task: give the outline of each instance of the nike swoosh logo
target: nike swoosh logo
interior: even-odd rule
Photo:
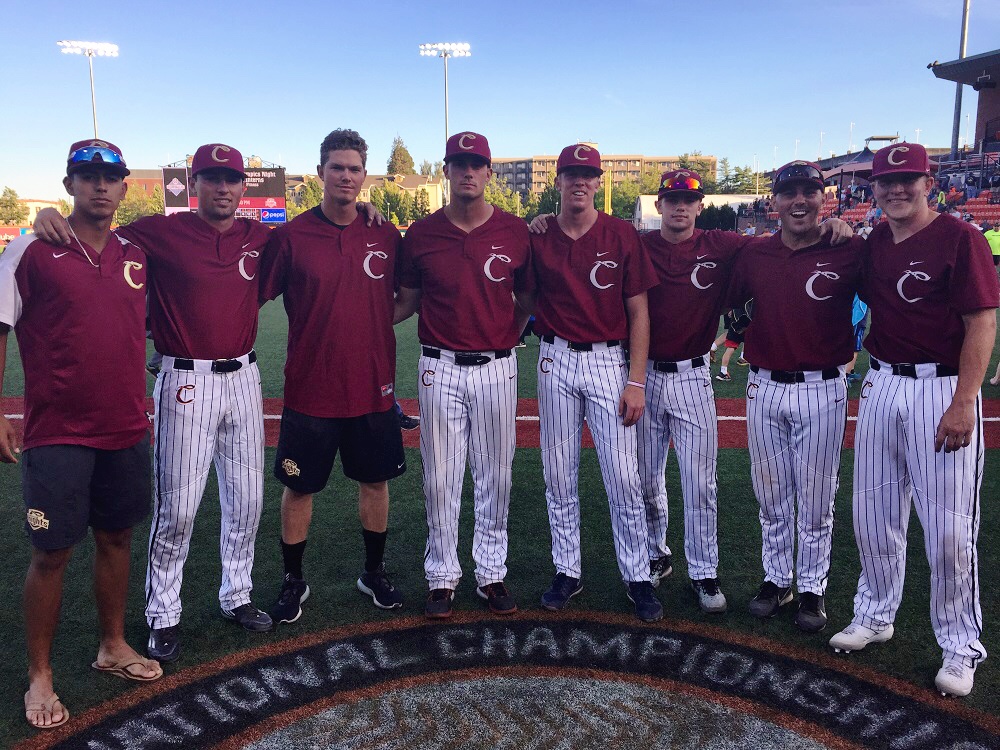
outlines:
[[[242,245],[241,249],[245,249],[247,247],[252,243],[249,242]]]
[[[400,469],[404,467],[405,466],[405,462],[398,465],[397,464],[397,469]]]
[[[828,262],[826,263],[817,263],[816,265],[817,267],[821,267],[830,265],[830,263]]]
[[[923,261],[914,261],[909,263],[910,266],[918,265],[923,263]]]
[[[374,243],[366,243],[367,247],[370,247],[368,248],[375,246],[379,244],[378,242]]]
[[[608,252],[600,253],[596,253],[597,257],[601,257],[605,255],[609,254],[610,251],[606,251]]]
[[[841,399],[835,399],[835,403],[840,403],[844,401],[844,398],[839,398]]]
[[[709,256],[707,255],[709,254],[706,254],[697,256],[695,258],[699,260]]]
[[[59,254],[53,253],[52,256],[54,258],[60,258],[68,254],[68,251]]]
[[[492,250],[503,249],[504,246],[492,246],[491,244],[491,248]]]

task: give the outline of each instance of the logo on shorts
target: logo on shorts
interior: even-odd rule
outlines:
[[[759,384],[751,382],[752,383],[748,383],[746,393],[748,400],[754,400],[756,397],[756,392],[759,387]]]
[[[554,362],[553,358],[544,357],[539,360],[539,369],[541,373],[547,374],[551,372],[551,366]]]
[[[191,403],[195,400],[193,392],[196,389],[194,385],[189,384],[178,387],[175,397],[177,402],[183,404],[187,404]],[[185,397],[190,396],[190,399]]]
[[[864,399],[868,397],[868,391],[874,384],[870,381],[866,381],[863,385],[861,391],[860,398]]]
[[[27,521],[29,526],[33,531],[37,531],[41,529],[49,529],[49,520],[45,518],[44,512],[36,509],[28,509],[27,514]]]
[[[435,372],[434,370],[424,370],[421,376],[421,382],[425,387],[429,387],[433,385]]]
[[[301,472],[296,462],[286,458],[281,463],[282,468],[288,476],[300,476]]]
[[[597,272],[601,267],[605,267],[613,269],[617,268],[618,264],[614,261],[607,260],[609,261],[596,261],[590,273],[590,280],[593,286],[598,289],[607,289],[614,285],[614,283],[604,284],[599,283],[597,276]]]

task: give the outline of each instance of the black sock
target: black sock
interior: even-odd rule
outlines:
[[[383,561],[385,545],[386,545],[387,531],[381,532],[375,532],[362,528],[362,533],[364,541],[365,553],[365,572],[372,572],[379,568]]]
[[[307,540],[293,544],[288,544],[281,540],[281,544],[284,567],[284,572],[298,579],[303,579],[302,564],[304,552]]]

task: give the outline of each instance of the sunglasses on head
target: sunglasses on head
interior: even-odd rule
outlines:
[[[659,190],[681,190],[696,191],[700,192],[702,189],[700,180],[691,177],[678,177],[671,179],[663,180]]]
[[[97,163],[116,164],[123,164],[123,157],[109,148],[92,146],[88,146],[76,150],[70,153],[68,159],[69,164]]]
[[[801,164],[797,165],[792,165],[783,169],[776,175],[775,184],[781,183],[786,180],[797,179],[813,180],[822,183],[823,177],[820,171],[814,167],[806,164]]]

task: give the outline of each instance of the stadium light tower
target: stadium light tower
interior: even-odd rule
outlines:
[[[64,54],[79,54],[86,55],[89,64],[94,133],[96,139],[98,135],[98,128],[96,112],[96,99],[95,95],[93,65],[92,61],[94,56],[111,57],[117,57],[119,50],[118,46],[110,43],[62,40],[57,43]]]
[[[469,43],[430,43],[419,45],[420,56],[439,57],[444,60],[444,94],[445,116],[445,141],[449,136],[448,77],[448,59],[452,57],[466,57],[471,56],[471,49]]]

